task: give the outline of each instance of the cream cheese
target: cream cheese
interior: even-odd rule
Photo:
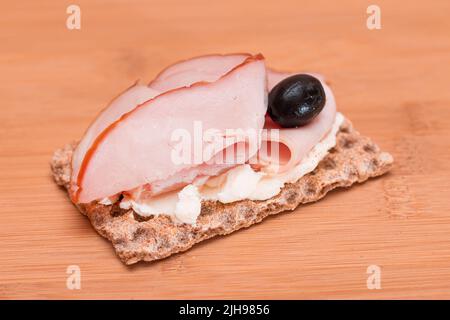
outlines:
[[[174,214],[177,219],[182,222],[191,224],[195,225],[197,218],[201,211],[201,195],[200,195],[197,187],[193,185],[188,185],[181,190],[178,194],[178,201],[177,201]]]
[[[169,192],[165,194],[148,199],[141,203],[128,198],[123,199],[120,204],[121,209],[132,209],[140,215],[144,216],[164,214],[171,216],[175,221],[194,225],[201,211],[201,200],[216,200],[226,204],[246,199],[255,200],[266,200],[278,194],[286,183],[294,182],[315,169],[320,162],[336,144],[336,135],[344,119],[342,113],[337,113],[335,120],[328,134],[317,144],[313,148],[302,161],[290,170],[284,173],[271,175],[267,173],[254,171],[249,164],[239,165],[219,176],[211,178],[201,185],[191,184],[178,191]]]
[[[99,201],[100,204],[108,206],[109,205],[111,205],[118,201],[119,197],[119,195],[112,195],[114,196],[106,197],[104,198]]]

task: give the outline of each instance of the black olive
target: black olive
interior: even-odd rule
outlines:
[[[278,83],[269,93],[268,108],[268,113],[272,120],[283,127],[295,127],[302,126],[308,123],[320,113],[326,102],[326,97],[324,89],[320,81],[314,77],[306,74],[298,74],[289,77]]]

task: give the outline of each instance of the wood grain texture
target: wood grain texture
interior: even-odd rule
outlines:
[[[1,64],[0,174],[0,298],[359,298],[450,298],[450,89],[449,1],[433,1],[433,7],[422,1],[376,1],[382,11],[382,30],[370,31],[366,28],[366,8],[371,3],[363,1],[229,1],[136,1],[77,1],[82,11],[81,31],[68,31],[65,26],[67,1],[12,1],[2,4],[2,18],[0,22]],[[48,164],[53,150],[72,140],[79,138],[93,117],[111,98],[139,78],[147,82],[164,66],[179,59],[206,53],[236,51],[263,52],[270,66],[279,69],[316,71],[325,74],[332,84],[341,111],[352,120],[356,128],[393,154],[397,163],[390,174],[348,190],[334,192],[319,202],[301,207],[293,213],[276,216],[248,229],[198,245],[191,250],[156,263],[126,267],[115,256],[109,243],[94,232],[87,219],[77,212],[65,195],[52,181]],[[65,269],[70,265],[79,265],[82,273],[82,290],[67,290]],[[366,268],[373,264],[380,266],[382,290],[368,290]]]

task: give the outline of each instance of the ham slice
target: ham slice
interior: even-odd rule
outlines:
[[[244,122],[248,128],[261,129],[266,108],[266,89],[264,85],[262,99],[255,91],[248,98],[243,97],[245,93],[232,79],[238,79],[240,74],[256,63],[261,64],[262,57],[248,54],[230,54],[228,55],[207,55],[179,62],[166,68],[147,86],[135,84],[118,97],[100,114],[89,128],[74,153],[72,163],[72,184],[71,193],[73,201],[86,202],[122,192],[133,198],[145,198],[182,187],[193,182],[206,181],[208,177],[217,175],[235,166],[237,163],[227,163],[215,162],[225,150],[243,144],[245,136],[231,143],[226,142],[215,146],[210,144],[206,146],[220,152],[211,154],[210,162],[197,163],[193,166],[164,165],[164,161],[168,162],[167,155],[172,146],[164,138],[159,142],[167,144],[157,159],[140,155],[136,161],[130,161],[126,159],[113,159],[123,153],[128,156],[141,153],[137,148],[142,147],[160,149],[156,142],[160,134],[167,133],[167,128],[160,128],[167,122],[168,128],[178,124],[181,129],[195,118],[176,113],[189,110],[196,112],[197,120],[204,120],[205,115],[201,111],[209,108],[220,109],[219,105],[223,105],[223,110],[214,112],[217,118],[210,117],[207,121],[211,128],[241,128]],[[267,117],[264,126],[268,130],[265,139],[280,151],[276,156],[263,146],[255,156],[257,150],[246,145],[235,156],[257,161],[255,167],[268,172],[285,172],[300,162],[309,150],[325,136],[334,121],[336,109],[332,92],[325,84],[321,75],[309,73],[322,81],[327,97],[327,104],[313,122],[304,127],[292,129],[280,128]],[[267,83],[269,90],[280,81],[293,74],[267,69]],[[237,108],[235,104],[221,100],[229,86],[239,94],[237,101],[244,104],[245,108]],[[143,133],[156,135],[145,143],[139,143],[140,137],[132,134],[132,123],[141,125]],[[217,125],[220,119],[229,119],[233,111],[240,115],[240,122],[226,121]],[[152,162],[152,173],[147,173],[139,159]],[[265,77],[261,71],[253,82],[260,85]],[[133,166],[133,170],[121,170],[119,164],[123,166]],[[249,76],[243,83],[253,89]],[[146,123],[139,121],[138,117],[147,117]],[[132,141],[123,143],[127,135]],[[119,182],[127,172],[131,175]],[[257,103],[251,108],[252,99]],[[274,136],[272,129],[279,129]],[[157,106],[158,110],[146,110]],[[208,94],[213,92],[220,98]],[[122,132],[121,138],[117,132]],[[128,151],[124,153],[120,148]],[[154,98],[164,92],[160,97]],[[110,182],[114,184],[106,186]]]
[[[160,92],[164,92],[176,88],[188,86],[194,83],[201,82],[213,82],[217,80],[236,66],[244,62],[248,58],[252,55],[245,53],[241,54],[213,55],[206,55],[193,58],[176,63],[166,68],[161,72],[157,76],[154,80],[150,82],[149,87]]]
[[[258,153],[256,158],[250,159],[253,167],[257,168],[269,173],[282,173],[287,171],[299,163],[307,154],[329,131],[335,119],[336,113],[336,103],[332,91],[326,84],[321,76],[316,74],[311,74],[320,80],[324,88],[326,95],[326,103],[321,113],[308,124],[298,128],[282,128],[271,120],[267,115],[264,128],[266,129],[261,148]],[[268,78],[269,91],[279,82],[293,74],[285,73],[281,73],[269,70],[267,74]],[[271,132],[273,128],[278,130],[275,132]]]
[[[112,100],[110,104],[104,109],[100,113],[89,127],[74,151],[72,158],[72,175],[71,180],[76,181],[83,160],[87,152],[98,135],[106,129],[110,125],[117,120],[124,114],[132,110],[142,103],[158,95],[158,91],[136,82],[136,83]]]
[[[267,106],[266,68],[261,54],[238,59],[233,57],[232,61],[241,63],[233,66],[227,61],[218,70],[215,66],[210,73],[214,75],[206,79],[214,82],[203,82],[190,83],[199,79],[200,75],[178,78],[174,76],[179,72],[171,73],[170,68],[159,76],[175,79],[167,88],[155,86],[148,89],[154,94],[157,88],[168,91],[154,97],[138,106],[128,106],[130,111],[124,114],[117,120],[111,123],[112,115],[96,121],[96,128],[106,128],[93,130],[79,149],[74,159],[71,192],[72,201],[79,203],[85,203],[155,182],[159,183],[183,173],[184,183],[192,182],[195,178],[189,174],[189,170],[198,170],[197,177],[202,175],[197,167],[205,164],[174,164],[171,158],[172,145],[171,136],[174,130],[181,128],[186,130],[193,136],[193,121],[202,121],[203,129],[262,129]],[[245,141],[245,136],[241,139],[231,143],[237,144]],[[226,148],[232,145],[224,142],[222,147]],[[181,82],[190,86],[180,88]],[[224,74],[216,76],[222,70],[226,70]],[[248,153],[247,158],[254,155],[257,150],[252,154]],[[151,92],[143,89],[149,97]],[[99,132],[93,141],[94,132]],[[208,165],[208,175],[212,168]]]

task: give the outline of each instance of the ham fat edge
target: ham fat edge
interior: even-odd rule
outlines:
[[[197,119],[216,128],[237,128],[272,129],[279,129],[277,135],[267,135],[266,139],[273,143],[279,144],[280,157],[272,157],[264,147],[247,156],[257,158],[257,168],[270,173],[275,168],[280,172],[284,172],[296,165],[328,132],[335,118],[336,108],[333,94],[320,75],[311,74],[321,81],[326,93],[326,105],[320,114],[308,125],[298,128],[281,128],[271,121],[270,117],[264,117],[267,107],[267,92],[280,81],[293,74],[266,69],[262,55],[241,54],[206,55],[179,62],[166,68],[147,86],[137,83],[111,102],[89,127],[74,153],[72,160],[72,172],[70,193],[72,201],[84,203],[120,193],[145,193],[150,196],[182,187],[198,178],[218,175],[233,166],[202,164],[187,166],[164,166],[164,161],[171,165],[168,148],[165,152],[156,143],[158,139],[154,139],[152,144],[138,143],[147,140],[134,133],[133,125],[125,125],[131,120],[147,116],[145,126],[140,122],[142,127],[157,127],[152,132],[160,137],[169,135],[163,129],[172,122],[171,118],[178,120],[177,125],[183,127]],[[224,96],[224,91],[233,92],[238,98],[239,104],[234,104]],[[222,107],[209,110],[211,104],[219,104],[222,98]],[[186,100],[194,102],[190,107],[184,106]],[[159,138],[159,145],[167,143]],[[189,115],[197,111],[197,117]],[[130,170],[140,166],[141,170]],[[121,160],[114,164],[114,158]],[[165,158],[160,152],[166,153]],[[163,173],[158,176],[155,172]]]

